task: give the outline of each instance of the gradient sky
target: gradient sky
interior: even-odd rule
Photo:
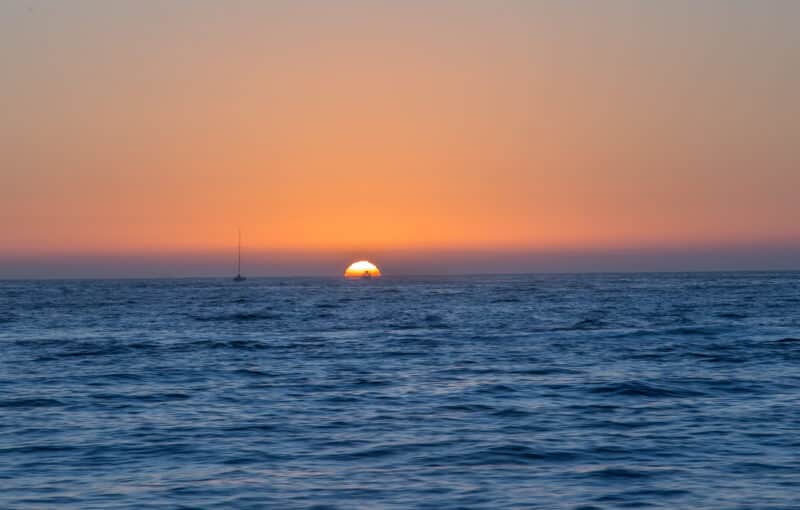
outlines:
[[[352,259],[380,257],[409,272],[523,270],[800,268],[800,2],[795,0],[543,1],[522,0],[284,1],[6,1],[0,6],[0,276],[91,275],[104,259],[109,266],[97,274],[226,274],[239,226],[258,274],[323,273]]]

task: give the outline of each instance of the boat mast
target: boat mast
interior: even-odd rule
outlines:
[[[238,232],[238,247],[237,266],[237,275],[241,276],[241,229],[239,229]]]

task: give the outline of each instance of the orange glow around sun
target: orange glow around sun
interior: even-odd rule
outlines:
[[[344,274],[345,278],[353,279],[360,278],[369,278],[380,277],[381,273],[378,267],[370,262],[363,260],[362,261],[354,262],[346,269]]]

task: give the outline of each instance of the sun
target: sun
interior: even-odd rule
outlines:
[[[372,263],[365,260],[362,260],[351,264],[344,272],[344,277],[349,279],[366,278],[373,278],[380,277],[381,273],[378,267]]]

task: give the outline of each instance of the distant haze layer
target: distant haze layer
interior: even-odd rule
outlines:
[[[661,247],[652,249],[626,248],[600,251],[587,249],[567,251],[458,251],[452,250],[430,251],[413,250],[369,251],[369,257],[378,264],[386,277],[440,275],[599,272],[629,272],[742,271],[752,270],[783,271],[800,269],[800,243],[795,245],[773,246],[724,246],[674,249]],[[122,254],[65,254],[0,256],[0,278],[121,278],[232,277],[237,272],[235,252],[190,252]],[[256,252],[246,254],[241,272],[250,277],[317,276],[340,278],[346,267],[363,256],[363,251],[335,252]]]

